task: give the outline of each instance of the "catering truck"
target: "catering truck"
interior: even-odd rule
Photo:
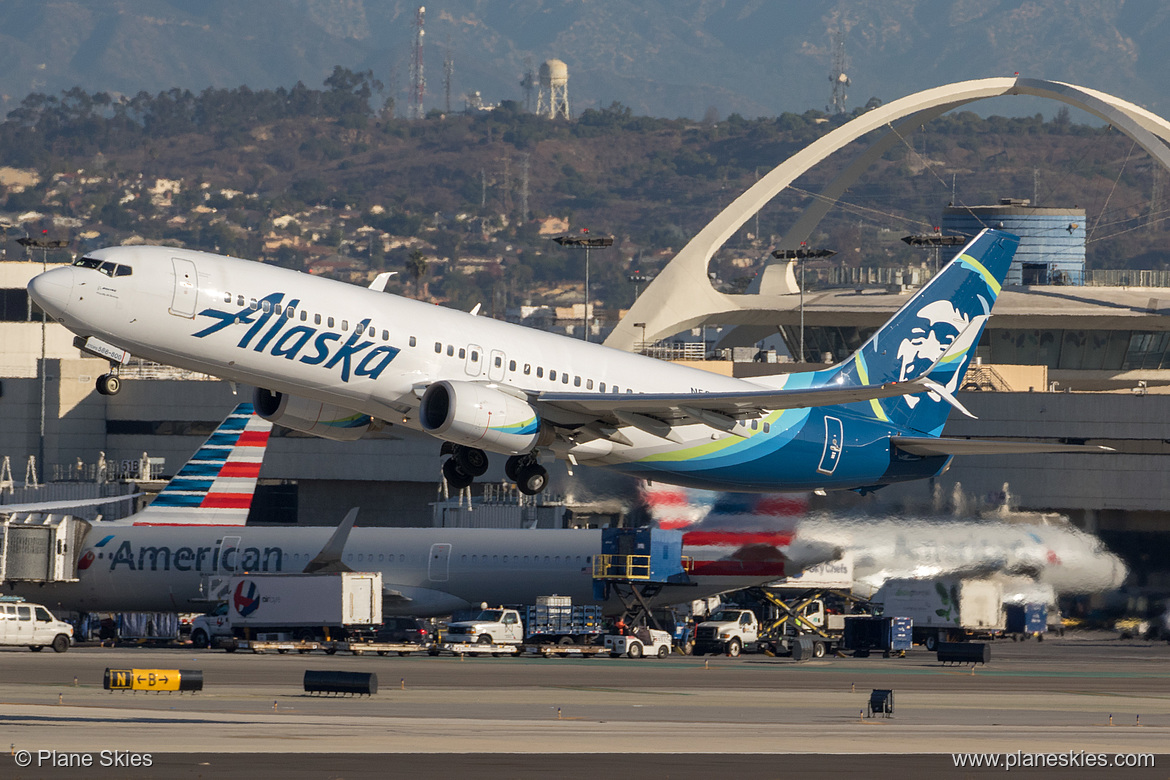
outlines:
[[[887,581],[872,598],[873,602],[882,606],[883,614],[910,618],[913,622],[913,643],[925,645],[927,650],[934,651],[940,642],[959,642],[974,638],[987,638],[1003,633],[1005,626],[1002,586],[993,580],[941,578],[917,580],[905,579]]]
[[[240,575],[230,578],[228,598],[209,614],[200,616],[192,622],[191,639],[196,646],[222,645],[234,650],[238,640],[253,641],[288,642],[295,640],[305,643],[346,639],[371,633],[382,623],[382,577],[380,572],[331,572],[333,573]]]

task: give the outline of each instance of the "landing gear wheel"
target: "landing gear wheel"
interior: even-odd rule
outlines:
[[[460,447],[455,452],[454,459],[461,471],[473,478],[482,476],[488,469],[488,459],[483,450],[470,447]]]
[[[116,395],[120,390],[120,378],[114,374],[105,374],[98,377],[96,384],[97,392],[102,395],[111,396]]]
[[[544,468],[536,464],[532,464],[519,470],[517,474],[517,486],[521,493],[528,495],[535,495],[541,493],[547,485],[548,479],[548,473]]]
[[[512,482],[518,482],[517,474],[519,469],[527,456],[511,456],[506,461],[504,467],[505,476]]]
[[[442,467],[442,473],[450,489],[458,491],[468,487],[473,483],[474,478],[462,470],[457,461],[455,456],[445,461]]]

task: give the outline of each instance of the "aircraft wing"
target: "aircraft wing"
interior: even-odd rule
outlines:
[[[0,515],[28,512],[46,512],[64,509],[79,508],[104,505],[135,499],[144,494],[137,492],[132,494],[111,497],[82,499],[75,499],[14,504],[0,504]]]
[[[689,416],[703,422],[712,422],[704,413],[716,419],[720,417],[732,419],[753,416],[765,411],[837,405],[928,392],[931,388],[929,378],[922,377],[901,382],[856,386],[830,386],[794,389],[765,389],[741,392],[614,394],[545,392],[537,394],[534,399],[538,405],[550,406],[597,420],[622,422],[620,414],[646,414],[661,419],[676,419]]]
[[[893,436],[890,440],[892,445],[907,453],[922,456],[957,455],[993,455],[1047,453],[1091,453],[1114,452],[1113,448],[1101,445],[1070,444],[1029,441]]]

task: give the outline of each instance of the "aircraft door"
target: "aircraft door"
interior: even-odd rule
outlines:
[[[498,382],[503,380],[505,373],[506,357],[504,352],[500,350],[492,350],[489,357],[488,372],[489,380]]]
[[[446,582],[449,578],[449,567],[451,544],[447,543],[436,543],[431,546],[428,569],[428,579],[433,582]]]
[[[825,416],[825,441],[822,456],[817,472],[828,475],[833,474],[839,463],[844,444],[842,422],[838,417]]]
[[[465,364],[465,372],[468,376],[475,377],[479,377],[482,372],[483,357],[482,348],[477,345],[471,344],[467,348],[467,356]]]
[[[239,560],[241,552],[241,536],[225,536],[220,546],[219,565],[219,571],[226,574],[230,574],[234,573],[241,568],[241,561]]]
[[[172,257],[172,261],[174,272],[174,288],[172,304],[169,310],[173,315],[189,318],[194,318],[197,306],[198,286],[198,278],[195,264],[189,259]]]

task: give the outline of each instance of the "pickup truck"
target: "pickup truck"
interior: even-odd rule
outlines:
[[[474,620],[454,622],[448,625],[445,641],[449,643],[504,644],[518,645],[526,642],[535,643],[586,644],[602,634],[602,621],[601,608],[597,606],[576,606],[568,605],[550,606],[538,604],[526,608],[523,618],[519,609],[506,608],[484,609]]]
[[[652,656],[660,658],[665,658],[670,654],[672,645],[672,637],[668,632],[646,628],[638,628],[630,635],[606,635],[604,641],[606,649],[610,652],[611,657],[619,657],[624,654],[631,658],[640,658],[644,656]]]
[[[525,639],[524,628],[519,612],[514,609],[499,608],[497,609],[484,609],[474,620],[454,622],[448,625],[443,641],[450,643],[506,644],[520,645]]]
[[[709,653],[725,653],[729,656],[736,657],[746,650],[753,651],[759,649],[760,635],[760,626],[755,614],[751,610],[724,607],[698,626],[696,630],[693,654],[699,656]]]

